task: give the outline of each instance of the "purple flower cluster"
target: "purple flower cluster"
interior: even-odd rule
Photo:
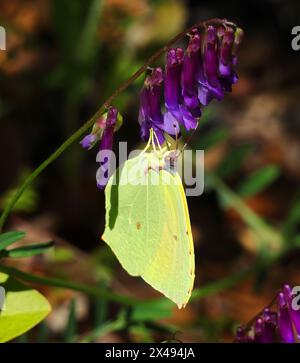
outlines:
[[[181,48],[169,49],[167,53],[166,65],[164,71],[159,67],[152,69],[146,78],[140,96],[139,122],[141,127],[141,138],[145,141],[149,140],[151,128],[155,133],[155,139],[161,144],[165,141],[165,132],[175,138],[179,137],[181,124],[187,131],[196,129],[201,112],[201,108],[207,105],[213,99],[222,100],[226,91],[231,91],[231,87],[238,79],[235,70],[237,59],[237,52],[243,36],[243,31],[225,20],[218,22],[219,26],[209,25],[202,31],[196,28],[192,29],[189,34],[189,43],[185,51]],[[96,121],[90,134],[84,137],[80,143],[83,148],[90,149],[100,141],[100,150],[111,151],[113,146],[113,134],[119,128],[121,116],[116,108],[112,107]],[[99,188],[103,189],[108,181],[106,177],[97,182]],[[106,157],[104,161],[100,161],[100,168],[104,169],[110,162],[110,158]],[[162,112],[162,98],[164,99],[165,108]]]
[[[292,289],[289,285],[285,285],[277,296],[277,309],[265,308],[259,316],[255,318],[251,326],[247,328],[243,326],[238,327],[236,335],[235,342],[242,343],[273,343],[278,342],[289,343],[293,343],[300,339],[300,310],[295,309],[293,302],[295,297],[292,293]],[[300,299],[297,298],[298,302]]]
[[[169,49],[167,53],[165,71],[159,67],[151,70],[150,74],[146,77],[140,97],[141,101],[139,115],[139,122],[141,126],[141,136],[143,140],[148,141],[150,129],[154,130],[161,144],[164,140],[164,132],[172,136],[180,136],[180,124],[188,131],[197,128],[198,119],[201,115],[201,108],[208,105],[212,99],[222,100],[226,92],[230,92],[233,84],[237,82],[238,78],[235,69],[237,62],[237,52],[242,39],[243,33],[241,29],[236,29],[224,22],[224,24],[218,26],[210,25],[202,32],[195,27],[189,34],[189,42],[185,51],[181,48]],[[161,104],[162,94],[164,97],[165,111],[162,112]]]
[[[100,150],[104,150],[106,149],[111,150],[113,145],[113,134],[117,123],[118,111],[115,107],[110,107],[107,113],[103,114],[96,122],[93,127],[93,129],[91,133],[87,135],[82,139],[80,143],[83,148],[88,149],[92,148],[100,140]]]

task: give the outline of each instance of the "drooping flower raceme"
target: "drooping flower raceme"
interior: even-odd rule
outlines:
[[[243,33],[241,29],[237,29],[225,23],[218,26],[210,25],[202,32],[196,28],[192,29],[188,35],[190,41],[185,51],[181,48],[172,48],[167,51],[165,71],[163,75],[161,68],[154,68],[146,78],[141,95],[140,121],[142,138],[146,140],[149,135],[149,130],[152,126],[154,131],[158,128],[158,138],[160,142],[164,141],[163,132],[175,137],[180,135],[180,124],[188,131],[195,129],[198,124],[198,120],[201,115],[201,108],[208,105],[213,99],[222,100],[226,92],[231,92],[233,84],[237,82],[238,78],[235,69],[237,61],[237,52]],[[163,114],[163,126],[162,123],[161,108],[159,104],[163,87],[165,110]]]
[[[276,297],[276,309],[265,308],[261,314],[255,318],[253,323],[249,327],[241,326],[237,329],[235,341],[239,343],[273,343],[278,342],[289,343],[293,343],[300,340],[300,306],[292,302],[300,301],[300,298],[293,294],[293,291],[289,285],[285,285]]]
[[[162,144],[165,140],[165,135],[168,134],[174,138],[180,137],[181,128],[187,131],[196,130],[201,113],[201,109],[209,104],[213,99],[222,100],[226,92],[230,92],[233,84],[238,80],[235,68],[237,64],[237,52],[243,36],[243,31],[225,20],[219,21],[206,25],[203,29],[194,28],[187,35],[189,39],[187,48],[172,48],[167,50],[165,69],[158,67],[149,70],[140,93],[140,104],[139,115],[140,133],[142,140],[148,141],[152,130],[155,136],[153,141]],[[118,112],[115,108],[110,108],[94,125],[92,132],[81,141],[81,145],[85,148],[90,149],[100,140],[100,150],[111,150]],[[96,179],[99,187],[103,189],[107,178],[101,177]],[[101,167],[108,164],[103,159],[100,163]]]

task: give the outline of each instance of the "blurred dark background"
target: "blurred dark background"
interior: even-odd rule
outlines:
[[[239,81],[221,103],[214,101],[205,114],[205,124],[199,129],[194,146],[206,145],[206,168],[209,172],[219,167],[226,158],[235,164],[232,173],[225,173],[223,179],[233,190],[258,169],[271,166],[274,176],[266,187],[244,198],[244,202],[260,216],[276,226],[281,225],[299,196],[300,161],[300,52],[291,48],[291,29],[300,23],[300,1],[280,0],[249,1],[95,0],[3,0],[0,4],[0,25],[5,26],[7,37],[7,51],[0,51],[0,120],[1,124],[0,143],[0,208],[4,207],[21,181],[96,111],[104,100],[126,79],[145,62],[150,55],[178,33],[195,23],[215,17],[226,18],[244,28],[245,36],[240,52],[238,65]],[[104,194],[95,187],[96,151],[85,151],[76,143],[54,162],[23,195],[8,223],[9,228],[27,230],[29,239],[39,241],[50,235],[65,254],[71,249],[75,254],[69,261],[64,254],[30,261],[23,268],[72,276],[75,280],[101,281],[126,294],[152,296],[154,292],[138,279],[129,278],[100,240],[104,227]],[[196,287],[212,279],[224,277],[230,270],[251,264],[259,255],[251,230],[245,225],[236,211],[224,209],[220,203],[217,191],[209,188],[204,195],[188,199],[195,243],[198,273]],[[184,339],[197,340],[232,339],[231,322],[248,321],[284,281],[300,281],[299,254],[295,248],[292,255],[285,256],[282,261],[262,272],[265,289],[259,294],[253,290],[253,281],[214,299],[175,313],[172,322],[181,326],[193,325],[197,320],[197,328],[186,329]],[[137,120],[139,103],[138,93],[143,81],[143,76],[114,101],[124,118],[124,125],[116,135],[116,141],[129,141],[129,149],[139,145],[139,128]],[[54,304],[70,298],[46,291]],[[134,339],[118,335],[104,339],[113,341]],[[292,230],[298,234],[298,218]]]

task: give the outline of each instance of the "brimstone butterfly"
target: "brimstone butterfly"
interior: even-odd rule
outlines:
[[[184,307],[190,298],[193,286],[195,265],[194,258],[194,249],[187,203],[181,179],[174,167],[174,153],[168,152],[155,152],[147,153],[143,152],[138,156],[129,160],[111,177],[105,190],[106,204],[106,226],[102,238],[111,248],[125,270],[131,275],[140,276],[149,284],[177,304],[179,308]]]

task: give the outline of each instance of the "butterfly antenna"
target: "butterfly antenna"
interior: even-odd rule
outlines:
[[[150,131],[151,137],[151,141],[152,147],[156,154],[157,150],[155,145],[154,136],[153,138],[154,132],[153,128],[151,128]]]
[[[161,149],[160,143],[156,134],[154,130],[153,129],[153,134],[155,138],[157,144],[159,148],[160,152],[162,152],[162,147]],[[155,141],[154,142],[155,144]]]
[[[152,130],[151,128],[149,138],[147,143],[145,147],[141,153],[142,154],[143,154],[149,149],[152,139],[151,129]]]

